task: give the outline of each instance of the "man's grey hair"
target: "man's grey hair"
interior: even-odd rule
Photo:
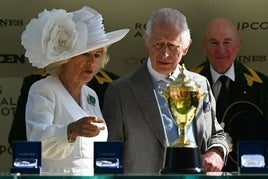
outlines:
[[[152,26],[156,24],[158,24],[162,26],[165,25],[172,25],[178,29],[178,33],[179,31],[181,33],[182,41],[183,48],[187,48],[189,45],[191,40],[190,31],[190,30],[187,23],[186,17],[181,13],[177,10],[172,8],[161,8],[153,13],[149,19],[147,23],[145,33],[145,37],[149,39],[151,36]]]

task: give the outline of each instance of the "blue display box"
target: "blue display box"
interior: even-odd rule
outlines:
[[[11,165],[10,173],[33,174],[39,174],[41,173],[42,165],[42,146],[41,142],[31,141],[15,141],[13,142],[13,146],[12,167]]]
[[[238,144],[238,172],[242,174],[253,174],[268,173],[268,141],[239,141]]]
[[[123,143],[120,141],[110,141],[106,142],[94,142],[94,174],[123,174],[122,154],[123,148]]]

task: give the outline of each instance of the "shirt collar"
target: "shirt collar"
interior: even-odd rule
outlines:
[[[227,76],[227,77],[233,81],[235,81],[235,75],[234,68],[234,64],[232,64],[230,68],[229,68],[225,74],[221,74],[216,72],[210,64],[210,69],[212,77],[213,84],[217,82],[218,78],[223,75]]]
[[[180,69],[181,67],[178,63],[176,70],[170,75],[168,75],[162,74],[154,70],[152,67],[150,58],[148,58],[147,63],[147,67],[150,74],[153,78],[154,80],[158,81],[162,80],[168,82],[166,78],[168,77],[170,79],[175,80],[178,76],[180,73]]]

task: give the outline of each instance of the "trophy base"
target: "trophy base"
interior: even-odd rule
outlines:
[[[194,148],[188,147],[168,147],[166,151],[166,156],[164,168],[161,170],[161,174],[204,174],[205,172],[201,165],[199,151],[197,147],[192,147]]]
[[[164,174],[162,175],[167,174],[196,174],[194,175],[199,174],[205,174],[204,170],[201,168],[191,168],[175,169],[169,169],[165,168],[161,170],[161,174]]]

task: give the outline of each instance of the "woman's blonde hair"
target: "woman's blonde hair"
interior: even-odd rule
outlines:
[[[46,72],[51,75],[56,76],[58,76],[60,74],[61,70],[63,64],[67,63],[70,59],[67,59],[62,61],[56,62],[51,64],[46,67]],[[107,53],[108,47],[103,47],[103,52],[101,58],[101,62],[99,68],[96,72],[96,74],[99,70],[104,68],[109,61],[110,59]]]

